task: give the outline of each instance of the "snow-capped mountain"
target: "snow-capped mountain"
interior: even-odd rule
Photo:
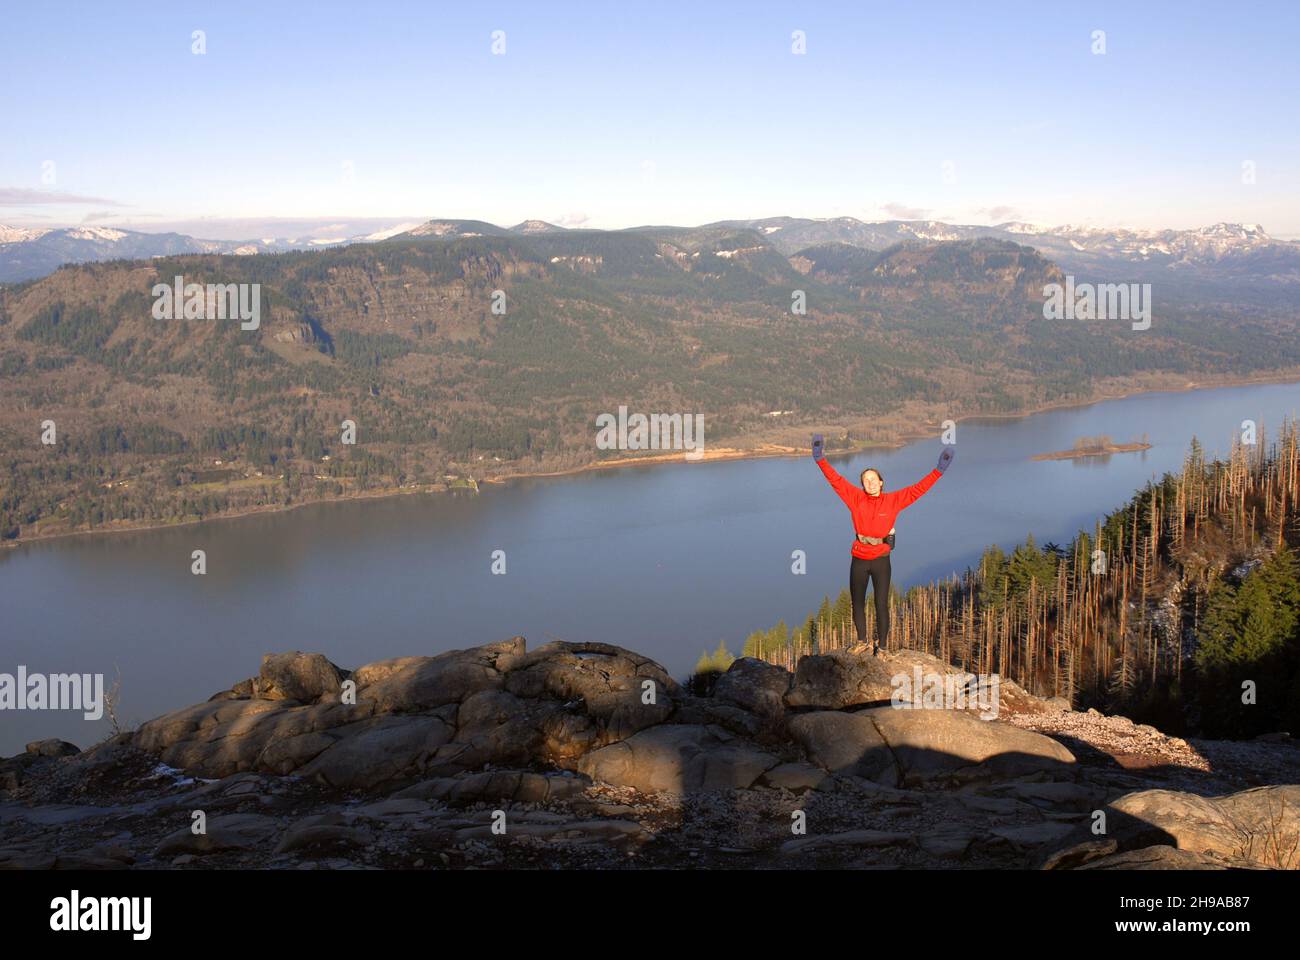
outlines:
[[[807,249],[837,243],[879,252],[899,244],[933,244],[993,238],[1030,246],[1071,275],[1114,282],[1177,280],[1186,290],[1195,285],[1231,285],[1300,291],[1300,243],[1273,239],[1259,224],[1219,223],[1191,230],[1141,230],[1100,228],[1068,225],[1048,227],[1015,221],[991,225],[963,225],[931,220],[862,221],[849,217],[822,219],[780,217],[763,219],[725,221],[696,228],[636,227],[631,232],[669,229],[702,235],[719,230],[753,230],[787,258]],[[404,223],[362,235],[345,235],[348,224],[334,224],[312,236],[242,240],[205,240],[179,233],[153,233],[94,226],[48,229],[0,226],[0,283],[43,277],[65,263],[203,253],[251,255],[393,240],[515,236],[538,237],[570,232],[543,220],[527,220],[508,228],[477,220],[435,219],[416,224]]]
[[[429,237],[450,239],[460,237],[493,236],[504,236],[509,234],[508,230],[486,222],[471,220],[444,220],[436,219],[425,222],[401,235],[407,237]]]
[[[55,229],[31,229],[0,225],[0,282],[16,282],[45,276],[64,264],[119,259],[146,259],[159,256],[211,253],[246,255],[317,249],[357,242],[375,242],[399,234],[412,227],[412,223],[404,223],[394,228],[362,236],[343,236],[268,238],[249,240],[206,240],[175,232],[153,233],[108,227],[84,226]]]
[[[1212,282],[1244,282],[1286,285],[1300,289],[1300,243],[1274,239],[1258,224],[1219,223],[1190,230],[1114,230],[1066,226],[1038,231],[1031,235],[1020,234],[1020,242],[1036,247],[1069,272],[1102,276],[1119,276],[1126,271],[1135,279],[1149,280],[1171,278]]]
[[[544,234],[566,232],[568,229],[542,220],[533,219],[524,221],[510,228],[511,232],[529,235]]]
[[[50,231],[44,229],[10,227],[0,224],[0,244],[25,242],[37,238]]]
[[[932,243],[993,237],[1034,247],[1068,273],[1114,280],[1178,279],[1212,282],[1252,282],[1300,287],[1300,243],[1274,239],[1258,224],[1219,223],[1190,230],[1133,230],[1071,226],[1048,227],[1013,221],[994,225],[958,225],[928,220],[866,222],[846,217],[816,220],[782,217],[766,219],[724,222],[727,226],[757,229],[787,257],[807,248],[833,242],[874,250],[881,250],[898,243]]]
[[[368,234],[360,238],[353,242],[376,242],[388,239],[408,231],[418,226],[418,223],[402,223],[390,228]]]
[[[0,282],[13,282],[40,277],[52,272],[63,264],[124,258],[146,258],[170,254],[224,252],[225,245],[196,239],[175,233],[154,234],[101,227],[79,226],[79,227],[33,231],[0,227],[0,238],[16,237],[0,243]]]

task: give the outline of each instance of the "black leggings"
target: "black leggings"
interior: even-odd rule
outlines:
[[[883,556],[869,560],[853,556],[850,574],[850,590],[853,620],[859,644],[866,642],[865,599],[868,580],[872,580],[876,619],[877,646],[884,649],[890,628],[889,601],[891,566],[889,554]]]

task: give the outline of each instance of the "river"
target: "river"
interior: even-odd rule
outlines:
[[[103,673],[108,686],[121,673],[120,719],[128,726],[205,698],[256,672],[263,653],[289,650],[320,651],[345,668],[392,656],[428,654],[524,635],[532,647],[551,639],[612,642],[654,657],[679,678],[721,640],[737,655],[746,634],[784,618],[793,625],[846,585],[852,532],[848,513],[808,457],[656,465],[484,485],[482,494],[430,494],[331,504],[160,530],[65,538],[0,551],[0,673]],[[1176,393],[1153,393],[1015,419],[961,422],[954,465],[929,493],[900,516],[892,570],[900,589],[966,569],[991,542],[1010,549],[1031,532],[1038,542],[1065,542],[1123,503],[1148,480],[1179,468],[1194,433],[1209,453],[1224,453],[1245,418],[1272,430],[1300,411],[1300,384],[1271,384]],[[0,711],[0,756],[11,755],[32,739],[58,736],[85,747],[109,733],[107,719],[86,722],[78,712]],[[889,490],[914,482],[931,470],[942,446],[930,439],[896,449],[831,460],[851,480],[866,465],[878,466]],[[1069,448],[1077,437],[1107,434],[1121,443],[1147,434],[1151,449],[1097,460],[1032,461],[1033,455]],[[207,575],[191,574],[191,552],[206,551]],[[791,571],[794,550],[807,553],[807,574]],[[493,553],[504,551],[505,574],[493,574]]]

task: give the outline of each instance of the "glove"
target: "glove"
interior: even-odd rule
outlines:
[[[814,434],[812,440],[812,453],[814,460],[819,461],[824,457],[823,449],[824,445],[824,437],[820,434]]]
[[[948,445],[942,452],[939,458],[936,468],[941,474],[945,472],[953,459],[954,453],[952,448]]]

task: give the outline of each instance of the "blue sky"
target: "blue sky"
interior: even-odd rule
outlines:
[[[0,223],[147,223],[201,217],[465,217],[507,224],[530,218],[606,227],[782,215],[944,219],[971,224],[1018,218],[1044,224],[1186,228],[1219,221],[1259,222],[1277,236],[1300,236],[1300,3],[676,3],[387,3],[5,3],[0,46]],[[206,55],[190,52],[195,29],[206,31]],[[806,33],[807,54],[791,53],[792,31]],[[505,30],[506,54],[491,53],[493,30]],[[1093,30],[1105,30],[1106,54],[1092,54]],[[1254,162],[1256,183],[1242,183],[1245,161]]]

